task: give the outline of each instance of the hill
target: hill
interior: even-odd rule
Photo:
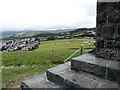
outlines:
[[[23,38],[36,37],[47,37],[51,36],[49,37],[53,36],[51,37],[58,36],[62,33],[70,33],[71,36],[75,36],[79,35],[88,31],[95,31],[95,28],[78,28],[76,29],[61,29],[51,30],[53,29],[49,30],[40,30],[42,31],[36,30],[30,30],[16,31],[3,31],[2,34],[3,39],[19,39]]]
[[[74,37],[95,37],[95,28],[80,28],[76,29],[72,31],[70,31],[71,36]]]
[[[24,51],[6,52],[0,53],[1,56],[2,54],[2,67],[3,65],[2,71],[3,81],[3,85],[4,89],[6,87],[8,88],[16,85],[20,85],[20,81],[24,78],[23,77],[33,74],[46,72],[44,71],[49,68],[59,64],[61,63],[78,49],[79,49],[80,45],[82,45],[84,41],[85,42],[89,41],[89,39],[64,39],[62,40],[58,40],[44,41],[43,40],[39,46],[39,48],[33,51]],[[88,45],[84,46],[87,48],[89,47],[91,48],[86,50],[89,51],[90,51],[93,46],[94,49],[94,45],[90,44],[92,45]],[[80,52],[78,52],[74,57],[80,55]],[[53,57],[52,54],[52,48],[53,50]],[[91,40],[93,40],[92,38]]]
[[[76,29],[72,31],[69,32],[71,33],[81,32],[90,31],[94,31],[96,29],[94,28],[80,28]]]

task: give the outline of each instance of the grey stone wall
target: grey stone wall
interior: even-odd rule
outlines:
[[[99,2],[99,0],[98,0],[97,5],[97,21],[96,36],[96,50],[97,54],[96,55],[97,57],[101,57],[107,59],[116,60],[120,60],[120,1],[118,0],[117,1],[116,3],[115,0],[113,1],[115,2]]]

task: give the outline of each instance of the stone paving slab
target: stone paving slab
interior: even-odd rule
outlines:
[[[25,79],[21,82],[21,86],[22,85],[25,87],[29,87],[30,88],[35,84],[40,82],[45,79],[45,74],[40,74],[42,75],[34,75]]]
[[[99,58],[94,56],[96,55],[92,53],[89,53],[82,55],[78,57],[72,59],[71,64],[71,69],[74,70],[78,71],[81,70],[88,72],[93,73],[97,75],[103,76],[104,79],[106,76],[109,77],[109,74],[111,74],[110,78],[109,78],[107,78],[111,80],[120,82],[120,63],[119,61],[115,61]],[[111,73],[112,71],[112,75]],[[111,78],[113,79],[110,79]]]
[[[71,65],[70,64],[72,63],[68,62],[67,63],[61,64],[56,67],[54,67],[47,70],[55,73],[60,73],[66,69],[70,68]]]
[[[78,74],[75,74],[71,76],[72,77],[67,78],[65,82],[67,84],[64,86],[68,87],[77,88],[95,88],[100,85],[100,83],[92,79],[85,77],[82,76]]]
[[[49,80],[58,85],[60,85],[60,87],[65,88],[84,88],[88,89],[95,88],[112,88],[110,87],[114,88],[118,88],[118,84],[114,82],[100,78],[100,77],[93,74],[82,71],[75,71],[70,69],[70,67],[66,67],[66,69],[64,66],[64,69],[60,67],[65,65],[63,63],[63,65],[56,67],[55,67],[51,69],[47,70],[47,76],[48,80]],[[62,69],[58,72],[56,72],[56,69],[59,69],[57,68]]]
[[[114,61],[110,60],[109,60],[101,58],[95,57],[95,54],[89,53],[87,53],[85,54],[72,59],[73,60],[77,60],[82,62],[86,62],[92,64],[96,64],[102,66],[107,66],[107,65],[112,63]]]
[[[87,89],[94,88],[94,89],[97,88],[119,88],[118,85],[118,83],[112,82],[108,80],[102,79],[101,78],[96,76],[92,74],[87,73],[82,71],[78,71],[80,72],[76,72],[73,76],[67,78],[66,81],[67,87],[78,88],[89,88]]]
[[[28,89],[34,90],[35,89],[40,88],[38,89],[43,88],[59,88],[59,86],[54,84],[54,83],[51,82],[47,80],[45,73],[44,74],[36,75],[32,76],[27,78],[21,82],[21,87],[23,90],[27,88]]]
[[[32,86],[33,90],[37,88],[49,88],[47,89],[52,88],[61,88],[57,85],[56,85],[53,83],[45,79],[41,81],[42,82],[36,83],[33,87]]]

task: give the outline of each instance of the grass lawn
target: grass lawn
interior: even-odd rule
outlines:
[[[21,80],[25,77],[30,75],[37,74],[45,72],[45,70],[49,68],[57,65],[61,63],[73,53],[83,44],[83,42],[89,41],[89,39],[65,39],[61,40],[45,41],[44,42],[43,40],[39,46],[39,48],[33,51],[22,51],[10,52],[6,52],[2,53],[2,70],[3,68],[2,75],[3,87],[13,87],[19,85]],[[87,48],[94,48],[96,47],[92,44],[84,46]],[[80,55],[80,52],[78,52],[74,57]],[[87,49],[87,51],[90,51],[92,49]],[[52,49],[53,51],[53,58],[52,55]]]

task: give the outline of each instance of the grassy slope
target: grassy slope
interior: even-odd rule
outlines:
[[[75,52],[77,48],[79,48],[82,43],[86,41],[88,41],[88,39],[65,39],[63,40],[46,41],[41,42],[39,48],[34,51],[27,51],[11,52],[7,52],[2,54],[2,60],[4,68],[3,69],[3,86],[6,87],[7,87],[8,84],[8,87],[18,84],[21,80],[21,78],[25,77],[27,74],[27,76],[34,73],[41,73],[45,71],[46,69],[57,65],[61,63],[69,56],[74,52]],[[52,54],[51,56],[52,48],[54,51],[54,63],[52,63]],[[79,53],[74,56],[74,57],[80,55],[80,53]],[[17,66],[17,65],[21,65],[22,66]],[[8,67],[8,66],[12,66],[13,67]],[[93,47],[93,45],[90,46]],[[19,56],[18,57],[18,58],[15,57]],[[8,68],[5,67],[7,66]],[[17,77],[19,78],[14,78]],[[87,45],[86,47],[88,47]]]
[[[24,34],[19,36],[20,35],[15,35],[15,38],[19,38],[26,37],[31,37],[36,35],[37,34],[39,33],[37,32],[28,32]]]

